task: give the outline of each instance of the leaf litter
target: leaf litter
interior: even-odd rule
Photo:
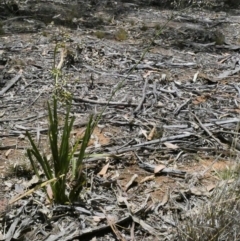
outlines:
[[[1,36],[0,66],[2,66],[0,99],[2,108],[0,121],[1,129],[0,163],[1,173],[0,209],[1,215],[0,236],[1,240],[20,239],[23,235],[25,239],[38,240],[142,240],[178,240],[177,223],[195,212],[199,213],[201,205],[212,197],[225,171],[234,168],[238,157],[239,113],[239,89],[237,81],[239,70],[238,42],[233,33],[240,28],[239,19],[223,11],[216,16],[213,12],[196,9],[179,13],[166,27],[156,40],[149,52],[129,76],[129,71],[136,63],[154,35],[158,25],[164,23],[174,11],[169,9],[161,9],[151,6],[143,8],[135,2],[129,4],[117,2],[112,6],[106,6],[104,0],[100,5],[92,1],[92,15],[82,17],[89,6],[82,4],[82,9],[77,15],[74,11],[72,21],[69,27],[63,27],[68,15],[60,14],[66,7],[49,4],[52,14],[46,22],[37,21],[30,23],[32,19],[25,17],[15,19],[15,26],[6,21],[2,24],[6,35]],[[77,119],[74,125],[73,137],[81,134],[89,114],[100,112],[104,104],[108,106],[88,146],[84,170],[88,178],[87,184],[81,194],[81,202],[65,205],[56,205],[49,202],[44,191],[40,189],[33,189],[39,184],[30,169],[27,175],[23,165],[30,166],[24,152],[30,146],[25,137],[26,129],[35,138],[44,153],[48,153],[47,136],[47,109],[46,104],[57,87],[60,94],[73,93],[73,101],[72,113]],[[56,55],[57,61],[62,63],[62,77],[58,86],[54,84],[51,72],[55,43],[64,43],[64,49]],[[127,79],[108,104],[110,96],[123,77]],[[20,14],[24,13],[28,4],[35,4],[33,0],[21,5]],[[99,38],[94,32],[102,29],[108,33]],[[218,42],[215,35],[221,35],[222,30],[225,37],[223,42]],[[41,12],[43,7],[40,3],[31,10]],[[229,181],[236,177],[233,172],[228,172]],[[58,110],[64,117],[64,107]],[[116,36],[119,30],[121,35]],[[52,195],[49,189],[47,194]],[[117,12],[107,11],[113,9]]]

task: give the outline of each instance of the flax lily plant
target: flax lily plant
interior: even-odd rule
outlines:
[[[83,160],[85,156],[85,151],[96,123],[91,115],[87,125],[84,137],[80,140],[72,147],[69,142],[70,134],[72,130],[74,121],[74,117],[69,118],[71,105],[68,105],[64,124],[61,137],[60,134],[60,127],[58,122],[57,105],[57,101],[54,96],[53,103],[53,107],[52,111],[49,102],[48,104],[49,126],[48,136],[52,159],[52,162],[47,159],[46,155],[41,154],[39,149],[34,142],[30,134],[27,131],[27,136],[31,144],[31,148],[27,150],[27,154],[36,175],[40,178],[40,175],[37,164],[39,164],[51,186],[54,202],[61,204],[71,203],[79,199],[79,195],[85,183],[86,179],[83,170]],[[74,153],[79,145],[81,145],[78,157],[74,159]]]

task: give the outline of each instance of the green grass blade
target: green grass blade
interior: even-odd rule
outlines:
[[[91,135],[93,131],[93,123],[94,125],[93,119],[93,115],[91,115],[88,122],[84,136],[82,140],[80,151],[78,156],[76,164],[76,168],[74,176],[74,179],[78,179],[79,175],[79,170],[77,169],[81,168],[83,160],[85,155],[85,151],[89,142]]]
[[[71,155],[69,143],[70,134],[73,126],[74,120],[76,118],[72,117],[69,123],[70,106],[71,108],[70,104],[67,109],[66,117],[65,118],[65,122],[64,126],[63,131],[60,148],[59,149],[59,162],[61,173],[62,174],[66,174],[69,170],[71,162]]]
[[[39,179],[40,177],[38,170],[34,161],[32,157],[31,151],[29,148],[27,151],[27,155],[29,159],[35,174],[36,174]]]
[[[58,128],[57,109],[57,102],[55,97],[53,100],[53,113],[51,110],[49,102],[48,105],[49,123],[49,130],[48,134],[51,151],[52,155],[55,174],[56,176],[56,173],[59,173],[59,168],[60,170],[59,163],[58,144]]]
[[[34,162],[32,158],[32,154],[36,159],[36,160],[41,166],[44,172],[44,173],[48,179],[52,179],[53,178],[52,175],[51,167],[50,167],[46,158],[42,157],[42,156],[39,151],[31,137],[29,133],[27,131],[26,134],[31,144],[32,148],[32,149],[27,152],[31,156],[27,155],[30,157],[30,162],[32,163],[33,169],[35,165],[34,164],[33,166]]]

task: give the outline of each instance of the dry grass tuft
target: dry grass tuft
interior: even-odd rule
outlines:
[[[120,29],[116,31],[115,36],[116,40],[121,41],[123,41],[127,39],[128,37],[127,31],[122,28],[120,28]]]
[[[94,33],[97,38],[102,39],[105,37],[105,32],[101,31],[97,31]]]
[[[228,185],[226,181],[225,184],[218,188],[213,192],[212,199],[207,203],[204,206],[200,207],[196,210],[191,210],[191,214],[183,222],[179,223],[178,228],[178,240],[181,241],[235,241],[240,240],[240,200],[240,177],[239,179],[232,184]]]

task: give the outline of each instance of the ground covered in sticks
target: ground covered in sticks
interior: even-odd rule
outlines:
[[[21,2],[17,5],[9,4],[8,11],[2,3],[0,47],[0,168],[1,175],[0,204],[0,240],[181,240],[183,233],[187,233],[187,221],[193,214],[196,221],[211,206],[212,198],[216,197],[223,186],[226,193],[232,185],[237,185],[238,155],[240,148],[238,141],[239,132],[240,92],[239,80],[240,64],[239,52],[240,46],[240,18],[238,9],[214,8],[209,10],[196,6],[180,11],[154,4],[146,6],[142,1],[89,1],[67,3],[46,0]],[[84,161],[84,171],[87,176],[87,182],[81,194],[81,202],[70,205],[57,205],[48,202],[45,192],[40,189],[29,195],[23,195],[38,183],[26,156],[26,151],[30,146],[25,134],[27,129],[45,154],[50,154],[47,138],[48,124],[47,104],[56,90],[61,101],[73,95],[71,115],[76,117],[71,141],[83,134],[89,114],[98,114],[107,106],[87,148],[88,157]],[[219,236],[218,240],[240,240],[239,228],[228,220],[224,227],[232,227],[228,234],[233,236]],[[58,82],[54,81],[52,70],[54,64],[62,69]],[[64,120],[65,106],[59,107],[59,113]],[[239,205],[236,200],[234,210],[239,216]],[[152,44],[140,62],[141,55]],[[201,238],[188,240],[212,240]],[[211,225],[205,221],[204,226]]]

